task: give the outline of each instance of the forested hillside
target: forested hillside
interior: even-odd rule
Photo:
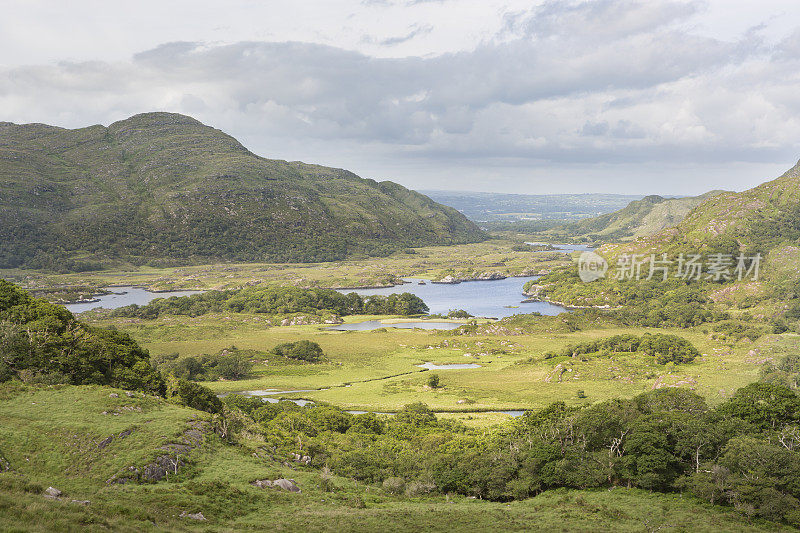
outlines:
[[[136,264],[168,265],[217,260],[283,262],[308,262],[340,259],[354,254],[385,255],[406,246],[476,242],[486,236],[460,213],[392,182],[363,179],[345,170],[258,157],[226,134],[184,115],[147,112],[116,123],[71,130],[40,124],[0,123],[0,267],[52,268],[62,270],[88,270],[107,260],[124,260]]]

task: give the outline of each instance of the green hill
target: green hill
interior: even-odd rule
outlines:
[[[645,264],[641,271],[647,277],[648,269],[647,262],[652,254],[660,258],[664,253],[673,261],[681,254],[698,254],[707,269],[711,259],[721,253],[732,260],[729,271],[733,279],[709,282],[709,271],[705,270],[698,288],[715,302],[752,310],[759,316],[796,320],[800,315],[800,161],[794,167],[778,178],[743,192],[725,192],[714,195],[690,211],[682,221],[674,226],[630,242],[617,242],[604,245],[596,251],[614,267],[623,256],[638,256]],[[537,296],[574,305],[602,305],[607,306],[630,305],[633,300],[626,290],[636,291],[635,287],[624,288],[609,278],[596,283],[577,283],[577,272],[571,269],[554,276],[543,277],[538,283]],[[757,253],[761,254],[758,281],[753,283],[753,273],[739,281],[733,273],[740,254],[747,258],[755,257]],[[676,274],[677,262],[673,267],[672,275]],[[753,265],[748,258],[745,268]],[[666,290],[666,284],[659,291]]]
[[[787,249],[795,249],[800,242],[800,161],[794,167],[778,178],[743,192],[726,192],[717,194],[694,209],[677,225],[629,244],[609,245],[603,248],[611,257],[621,253],[638,253],[667,252],[680,249],[685,250],[725,252],[736,254],[740,251],[759,252],[765,255]]]
[[[655,234],[667,228],[673,227],[682,221],[690,211],[710,198],[722,193],[724,191],[712,191],[699,196],[680,198],[669,198],[653,195],[631,202],[621,210],[561,226],[551,231],[559,236],[590,240],[625,241]]]
[[[462,214],[392,182],[363,179],[348,171],[303,163],[266,159],[255,155],[230,136],[184,115],[147,112],[116,123],[71,130],[40,124],[0,123],[0,267],[87,269],[110,259],[156,264],[185,263],[211,260],[304,262],[340,259],[353,254],[384,255],[405,246],[477,242],[486,236]]]

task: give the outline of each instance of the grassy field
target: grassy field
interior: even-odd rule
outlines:
[[[462,531],[488,530],[513,531],[654,531],[659,528],[675,531],[786,531],[787,527],[759,521],[747,522],[731,509],[711,506],[687,496],[657,494],[621,488],[595,491],[553,490],[524,501],[496,503],[456,496],[417,497],[387,494],[379,485],[362,484],[333,475],[331,490],[323,490],[319,471],[299,466],[290,467],[255,453],[258,443],[226,444],[212,433],[206,433],[202,444],[188,455],[188,466],[158,484],[108,484],[105,480],[118,471],[133,465],[141,466],[161,452],[158,448],[175,440],[191,423],[208,415],[146,397],[128,398],[122,391],[92,386],[35,388],[5,386],[0,404],[0,447],[13,469],[0,475],[0,528],[4,531],[218,531],[241,530],[308,531]],[[295,494],[249,485],[254,479],[292,477],[303,492]],[[97,445],[106,437],[134,427],[134,431],[126,439],[116,439],[104,448]],[[60,501],[46,500],[41,494],[49,485],[64,491]],[[180,515],[201,512],[206,520],[197,521]]]
[[[572,404],[599,401],[614,397],[631,397],[644,391],[663,386],[681,386],[693,389],[715,404],[730,396],[738,388],[756,380],[761,363],[800,348],[800,337],[790,334],[765,336],[754,343],[747,340],[732,344],[713,338],[705,329],[665,330],[652,328],[598,329],[568,333],[549,333],[509,336],[459,336],[444,332],[387,328],[373,331],[331,331],[315,325],[303,326],[267,327],[258,315],[205,315],[197,318],[170,316],[154,320],[118,319],[97,321],[102,325],[113,325],[128,332],[155,355],[177,353],[181,356],[211,354],[229,346],[266,352],[278,343],[309,339],[321,344],[327,359],[317,365],[266,360],[256,364],[251,378],[238,381],[219,381],[203,383],[219,393],[248,390],[312,390],[283,396],[289,398],[300,397],[327,402],[353,410],[394,411],[411,402],[422,401],[438,412],[471,412],[537,408],[558,400]],[[657,365],[652,357],[639,354],[596,357],[583,361],[578,358],[543,359],[544,353],[570,344],[623,333],[641,334],[645,332],[675,333],[691,341],[703,355],[692,363],[681,365]],[[476,363],[480,368],[429,371],[438,374],[442,385],[434,390],[427,386],[428,371],[416,365],[428,362],[439,364]],[[347,317],[350,322],[379,317]]]

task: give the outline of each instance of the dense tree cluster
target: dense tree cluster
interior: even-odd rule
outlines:
[[[179,358],[177,353],[170,354],[154,359],[160,372],[165,375],[171,375],[177,378],[192,381],[214,381],[222,378],[228,380],[240,380],[248,376],[252,370],[253,364],[250,359],[254,354],[252,350],[241,350],[233,345],[214,354],[207,354],[196,357],[190,356]]]
[[[427,313],[428,307],[420,298],[410,293],[394,294],[386,296],[379,295],[361,296],[356,293],[343,294],[331,289],[307,289],[292,287],[276,287],[250,287],[238,290],[210,291],[189,296],[156,299],[144,306],[132,305],[116,309],[112,312],[112,316],[145,318],[150,319],[165,315],[180,315],[197,316],[212,312],[264,313],[273,315],[334,313],[341,316],[361,314],[412,316]]]
[[[607,305],[613,308],[607,313],[620,324],[632,326],[659,327],[675,327],[686,328],[730,318],[727,313],[711,310],[711,301],[706,294],[708,287],[702,283],[676,279],[670,279],[666,281],[642,280],[604,280],[591,283],[582,283],[575,268],[570,268],[554,272],[535,281],[528,282],[524,289],[529,290],[534,283],[545,287],[539,296],[546,296],[556,301],[574,305]]]
[[[545,409],[527,413],[494,432],[470,429],[454,421],[440,420],[423,404],[411,404],[395,416],[353,415],[332,406],[299,407],[291,403],[265,404],[256,399],[233,395],[225,399],[230,420],[238,430],[261,435],[280,452],[310,455],[313,466],[329,466],[335,473],[367,482],[382,482],[392,490],[405,486],[409,494],[437,491],[502,501],[529,497],[547,489],[562,487],[578,488],[632,486],[659,491],[684,491],[717,504],[728,504],[748,515],[800,524],[800,399],[793,391],[774,383],[755,383],[737,391],[731,399],[716,408],[709,408],[703,398],[686,389],[666,388],[644,393],[630,400],[612,400],[581,408],[555,403]]]
[[[659,364],[674,363],[689,363],[701,354],[689,341],[679,336],[670,334],[654,334],[646,333],[641,336],[629,334],[616,335],[602,339],[576,344],[569,344],[560,350],[547,352],[544,358],[563,357],[572,357],[585,354],[612,353],[630,353],[639,352],[656,357]]]
[[[128,389],[135,389],[164,394],[164,384],[159,373],[151,367],[149,354],[127,335],[116,330],[93,327],[80,322],[64,307],[34,297],[9,282],[0,280],[0,381],[18,378],[32,382],[108,385]]]

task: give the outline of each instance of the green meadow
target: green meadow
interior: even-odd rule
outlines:
[[[324,350],[326,360],[313,364],[266,358],[255,363],[251,377],[236,381],[218,381],[202,383],[218,393],[258,390],[311,390],[282,396],[307,398],[354,410],[396,411],[409,403],[422,401],[438,412],[471,412],[541,408],[557,400],[573,404],[592,403],[616,397],[629,397],[657,387],[676,386],[691,388],[714,404],[730,396],[735,390],[757,379],[761,364],[800,346],[800,337],[791,334],[767,335],[753,343],[746,339],[733,344],[713,338],[706,329],[606,328],[564,333],[468,336],[427,330],[386,328],[370,331],[331,331],[320,325],[270,327],[258,316],[232,313],[197,317],[169,316],[153,320],[126,319],[98,320],[97,325],[112,325],[128,333],[155,356],[176,353],[181,357],[211,354],[231,346],[267,352],[277,344],[305,339],[316,341]],[[544,359],[544,353],[570,344],[626,333],[636,334],[662,332],[683,336],[697,347],[702,356],[691,363],[658,365],[652,357],[640,354],[614,354],[608,357]],[[475,363],[481,368],[429,371],[418,366],[426,362],[441,364]],[[431,390],[426,383],[430,372],[440,376],[440,387]],[[389,317],[347,317],[348,322]]]

